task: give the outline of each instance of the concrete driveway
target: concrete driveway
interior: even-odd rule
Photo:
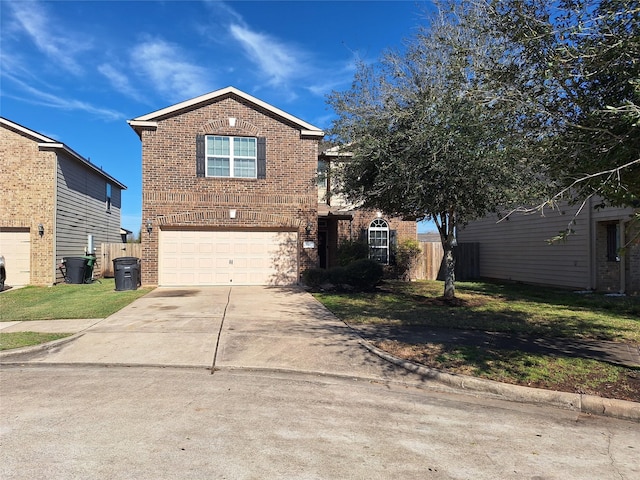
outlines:
[[[139,299],[115,314],[90,326],[72,341],[31,356],[28,360],[33,363],[131,365],[218,368],[247,368],[285,370],[377,378],[385,377],[396,369],[361,347],[355,334],[309,294],[298,288],[233,286],[229,287],[207,287],[159,288]]]

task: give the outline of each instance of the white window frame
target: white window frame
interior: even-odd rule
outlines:
[[[256,179],[257,177],[258,164],[257,151],[257,137],[245,137],[218,135],[205,135],[205,176],[213,178],[237,178]],[[225,138],[229,140],[229,155],[209,155],[208,150],[209,139],[214,138]],[[229,160],[229,175],[209,175],[209,160],[214,158],[224,158]],[[247,156],[235,155],[234,148],[235,139],[250,139],[254,141],[254,151],[255,155],[251,156]],[[235,159],[240,160],[252,160],[254,165],[253,176],[235,176]]]
[[[381,218],[376,218],[369,224],[368,232],[369,258],[373,259],[383,264],[389,265],[390,253],[390,231],[388,222]],[[373,245],[371,240],[386,240],[385,245]],[[386,233],[385,238],[381,237],[380,233]]]

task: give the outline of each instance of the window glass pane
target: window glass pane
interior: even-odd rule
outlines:
[[[230,153],[230,146],[229,137],[207,137],[207,155],[228,156]]]
[[[256,138],[234,138],[234,156],[251,157],[256,157]]]
[[[243,159],[235,158],[234,163],[234,176],[237,177],[251,178],[256,177],[256,164],[255,160],[251,159]]]
[[[230,177],[230,163],[228,158],[209,158],[207,161],[207,176],[211,176]]]

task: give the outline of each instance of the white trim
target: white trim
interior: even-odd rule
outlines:
[[[179,103],[150,113],[133,119],[127,122],[133,127],[136,126],[137,122],[152,122],[156,119],[211,100],[229,94],[233,94],[242,98],[253,104],[269,111],[282,118],[294,123],[299,126],[305,135],[324,136],[324,132],[317,127],[304,121],[273,106],[233,87],[229,86]]]
[[[158,123],[154,121],[140,121],[133,119],[135,120],[127,120],[127,122],[132,128],[134,127],[138,127],[142,129],[156,129],[158,125]]]
[[[320,130],[301,130],[301,135],[304,136],[313,136],[324,137],[324,131]]]
[[[50,138],[40,134],[39,133],[11,121],[0,116],[0,123],[4,124],[29,136],[42,142],[52,143],[56,143],[56,140]]]

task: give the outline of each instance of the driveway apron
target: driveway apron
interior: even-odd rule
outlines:
[[[32,357],[31,362],[66,364],[147,365],[216,368],[237,368],[281,370],[377,378],[386,377],[394,369],[361,347],[357,336],[310,295],[299,288],[234,286],[230,287],[204,287],[158,288],[118,312],[86,329],[79,338]]]

